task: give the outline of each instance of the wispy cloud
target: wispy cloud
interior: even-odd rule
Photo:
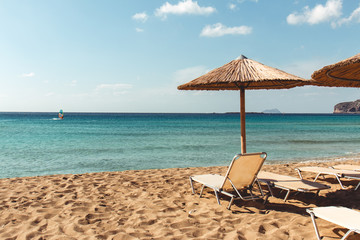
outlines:
[[[333,24],[333,27],[340,26],[344,24],[348,24],[352,22],[360,23],[360,6],[354,10],[350,15],[349,17],[340,19],[339,21]]]
[[[220,37],[226,35],[247,35],[251,33],[252,32],[252,28],[248,26],[244,26],[228,27],[220,23],[215,23],[217,24],[209,25],[205,26],[202,30],[200,36],[209,37]]]
[[[148,19],[148,14],[147,16],[146,12],[141,12],[143,13],[136,13],[136,14],[132,16],[132,20],[133,19],[137,21],[139,21],[145,23]]]
[[[75,80],[71,81],[72,82],[68,85],[73,87],[77,86],[77,80]]]
[[[176,84],[182,84],[190,81],[208,72],[209,70],[204,66],[194,66],[196,67],[191,67],[183,69],[177,70],[174,74],[174,79]]]
[[[112,92],[113,95],[119,95],[127,93],[127,89],[128,90],[133,88],[133,85],[129,84],[118,83],[116,84],[101,84],[96,87],[95,91],[98,93],[99,93],[102,91],[108,91]]]
[[[47,97],[51,97],[55,95],[55,93],[53,92],[49,92],[44,95]]]
[[[144,29],[140,28],[135,28],[135,31],[138,32],[144,32]]]
[[[306,23],[311,24],[309,25],[318,24],[324,22],[334,22],[334,19],[336,19],[340,17],[342,13],[342,0],[327,0],[326,4],[324,5],[320,4],[316,5],[312,10],[309,6],[305,6],[301,13],[294,12],[287,16],[287,23],[293,25],[301,24]]]
[[[20,76],[27,78],[30,77],[34,77],[35,75],[35,73],[33,72],[29,72],[31,73],[25,73]]]
[[[235,10],[237,6],[236,5],[236,4],[231,3],[228,5],[229,9],[234,10]]]
[[[159,8],[155,10],[155,15],[164,19],[166,19],[169,14],[182,15],[186,14],[193,15],[208,15],[215,12],[216,10],[215,8],[211,7],[200,7],[197,1],[188,0],[184,0],[177,3],[177,4],[173,5],[168,2],[167,2]]]

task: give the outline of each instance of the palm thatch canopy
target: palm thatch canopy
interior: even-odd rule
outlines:
[[[360,53],[356,55],[346,59],[334,64],[326,66],[316,71],[312,74],[312,78],[315,80],[313,85],[323,86],[338,87],[360,87]]]
[[[256,89],[285,89],[309,84],[311,80],[307,80],[285,72],[278,69],[267,66],[253,60],[247,59],[244,55],[240,58],[232,61],[219,68],[213,70],[208,73],[185,84],[178,86],[178,90],[238,90],[240,93],[240,109],[241,131],[241,153],[246,153],[246,142],[245,119],[245,90]]]
[[[224,90],[255,89],[283,89],[292,88],[298,86],[306,85],[311,80],[306,80],[297,76],[290,74],[278,69],[270,67],[242,56],[240,58],[232,61],[221,67],[215,69],[202,76],[195,79],[185,84],[178,86],[178,90]]]

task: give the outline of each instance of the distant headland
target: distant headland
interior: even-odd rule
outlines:
[[[352,102],[345,102],[339,103],[334,106],[334,112],[332,113],[343,114],[345,113],[350,114],[360,114],[360,99]]]
[[[270,109],[264,110],[261,112],[246,112],[246,114],[281,114],[283,113],[278,110],[278,109],[274,108],[276,109]],[[226,112],[226,114],[239,114],[239,112]]]
[[[275,109],[268,109],[263,111],[263,113],[277,114],[281,114],[281,113],[278,109],[274,108]]]

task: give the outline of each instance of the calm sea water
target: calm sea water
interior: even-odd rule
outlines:
[[[65,118],[61,120],[57,119],[57,113],[0,113],[0,178],[26,176],[46,175],[64,173],[77,173],[142,169],[182,167],[227,165],[235,154],[240,153],[240,119],[238,114],[115,114],[65,113]],[[268,161],[295,161],[337,158],[345,157],[350,158],[357,156],[360,152],[360,115],[307,114],[247,114],[247,148],[248,152],[264,151],[268,153]]]

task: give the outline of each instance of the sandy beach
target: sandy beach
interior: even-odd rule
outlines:
[[[191,174],[216,173],[224,174],[226,167],[204,167],[200,168],[188,168],[76,174],[0,179],[0,239],[123,239],[285,239],[316,239],[310,216],[305,212],[308,207],[336,205],[360,210],[360,191],[353,191],[358,181],[344,180],[348,190],[342,190],[333,178],[320,179],[320,182],[331,185],[331,189],[323,191],[316,197],[312,194],[292,194],[286,203],[282,200],[284,193],[275,192],[277,197],[270,197],[266,206],[259,202],[250,202],[236,201],[230,210],[226,209],[228,198],[221,198],[223,204],[219,206],[212,191],[207,190],[202,198],[192,194],[188,179]],[[271,172],[297,176],[294,167],[310,165],[331,166],[335,162],[298,163],[271,165],[264,165],[262,169]],[[339,238],[347,230],[322,220],[318,220],[321,234],[330,239]],[[360,164],[360,161],[345,161],[340,163]],[[348,239],[360,239],[360,235],[353,235]],[[314,175],[306,173],[305,178],[310,179]]]

